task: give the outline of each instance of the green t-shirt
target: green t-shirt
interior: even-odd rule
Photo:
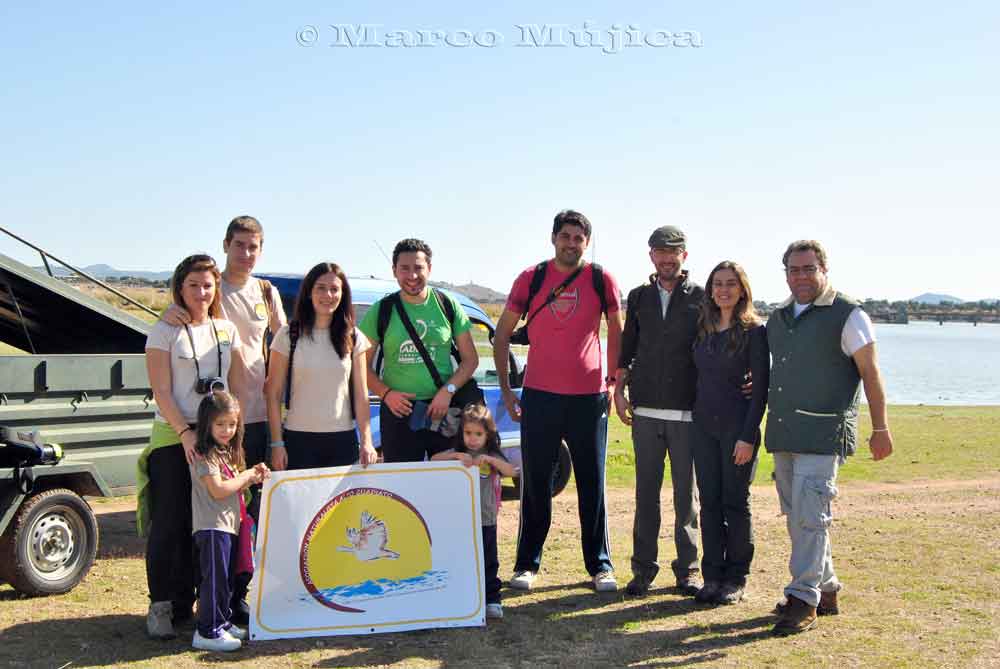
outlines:
[[[394,307],[382,342],[383,356],[382,380],[392,389],[413,394],[420,400],[427,400],[433,397],[438,389],[418,350],[413,344]],[[442,298],[450,301],[456,315],[451,327],[432,290],[428,290],[428,298],[422,304],[413,304],[402,301],[405,310],[441,376],[446,381],[454,371],[450,348],[454,337],[471,329],[471,323],[465,311],[450,297],[442,293]],[[382,299],[369,308],[358,327],[372,342],[378,342],[378,316]]]

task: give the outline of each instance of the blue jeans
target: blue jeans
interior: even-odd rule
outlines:
[[[569,448],[576,481],[583,557],[587,571],[592,575],[613,569],[610,555],[605,497],[605,467],[607,444],[608,397],[606,393],[578,395],[566,395],[525,388],[521,398],[521,446],[522,456],[520,520],[515,571],[539,571],[543,547],[551,522],[553,472],[561,441],[565,440]]]

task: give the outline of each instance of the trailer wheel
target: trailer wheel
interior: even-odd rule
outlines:
[[[92,508],[71,489],[57,488],[35,493],[24,502],[0,540],[0,570],[3,578],[19,592],[33,596],[65,593],[75,587],[85,576],[94,562],[98,543],[98,527]]]
[[[563,440],[560,444],[554,466],[552,482],[552,497],[559,495],[565,488],[569,480],[572,470],[572,462],[568,446]],[[513,487],[504,487],[502,491],[502,498],[505,500],[516,500],[520,498],[520,489],[521,481],[519,477],[513,479]]]

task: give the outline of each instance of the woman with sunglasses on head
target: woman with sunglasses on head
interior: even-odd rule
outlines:
[[[302,280],[292,320],[278,331],[272,345],[265,391],[271,440],[271,466],[274,471],[362,464],[366,466],[377,461],[377,454],[372,445],[365,354],[370,347],[368,339],[356,328],[350,285],[344,271],[335,263],[323,262],[314,266]],[[287,412],[283,425],[281,407],[287,397]]]
[[[770,361],[765,327],[754,309],[749,281],[743,268],[735,262],[723,261],[712,270],[706,283],[706,293],[700,308],[699,331],[695,342],[693,356],[697,371],[693,450],[701,509],[700,515],[703,550],[702,571],[705,584],[696,596],[699,602],[716,604],[734,604],[741,601],[754,550],[749,488],[754,476],[760,439],[760,426],[767,399]],[[748,398],[742,388],[749,378],[753,383]]]
[[[165,639],[176,637],[173,622],[191,618],[194,599],[195,573],[193,557],[190,465],[199,457],[195,450],[198,407],[202,399],[214,390],[228,390],[237,394],[242,392],[243,366],[237,329],[231,322],[220,319],[220,272],[211,256],[200,254],[187,257],[176,267],[170,284],[174,304],[185,309],[192,318],[189,324],[173,326],[161,320],[153,325],[146,342],[147,371],[157,408],[149,445],[139,457],[137,523],[140,535],[147,535],[146,568],[151,603],[147,618],[147,632],[152,638]]]

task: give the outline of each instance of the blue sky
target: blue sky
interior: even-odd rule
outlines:
[[[262,271],[303,271],[319,260],[336,260],[352,274],[389,275],[376,241],[388,251],[403,236],[423,237],[435,250],[434,277],[458,283],[472,280],[506,292],[517,272],[550,255],[551,216],[567,206],[585,212],[595,224],[596,258],[627,288],[644,280],[650,269],[645,242],[653,227],[671,222],[690,235],[689,269],[700,283],[722,258],[744,263],[758,299],[779,300],[786,294],[779,258],[789,240],[814,237],[828,244],[833,284],[858,297],[907,298],[928,290],[973,299],[1000,297],[995,267],[1000,245],[996,177],[1000,169],[1000,87],[998,83],[1000,5],[988,2],[813,3],[515,3],[478,8],[465,3],[443,3],[431,8],[366,2],[184,3],[153,9],[130,3],[6,3],[0,15],[4,144],[0,170],[1,224],[80,265],[103,262],[125,269],[165,270],[193,251],[220,252],[223,227],[235,214],[253,213],[267,228]],[[634,47],[607,54],[601,47],[522,47],[519,25],[584,27],[585,21],[607,45],[613,25],[633,25],[640,33],[698,31],[702,46]],[[439,30],[458,43],[466,31],[499,35],[496,47],[336,48],[333,24],[378,24],[375,41],[386,42],[391,31]],[[0,251],[21,258],[13,246],[0,239]],[[315,36],[312,46],[301,46],[296,35]]]

